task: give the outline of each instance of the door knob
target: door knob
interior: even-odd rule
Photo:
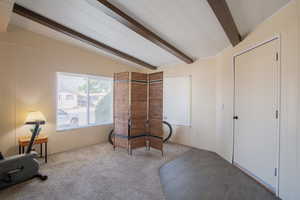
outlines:
[[[234,120],[238,120],[240,118],[238,116],[234,116],[233,118]]]

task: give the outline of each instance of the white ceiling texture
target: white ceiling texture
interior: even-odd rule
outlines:
[[[113,4],[152,31],[184,53],[195,60],[198,59],[214,56],[225,48],[229,46],[230,42],[213,12],[206,0],[108,0]],[[79,32],[112,47],[142,60],[153,65],[158,66],[183,63],[180,59],[139,35],[101,11],[97,0],[15,0],[18,4]],[[226,0],[241,35],[244,36],[250,32],[259,24],[272,15],[282,7],[286,5],[290,0]],[[16,14],[12,14],[11,23],[34,32],[56,39],[71,43],[78,46],[89,49],[98,53],[118,58],[103,51],[71,38],[27,19]]]

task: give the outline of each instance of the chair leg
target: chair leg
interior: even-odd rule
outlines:
[[[149,151],[150,149],[150,143],[148,139],[146,142],[146,150]]]
[[[130,145],[129,143],[128,148],[128,154],[131,155],[132,155],[131,143]]]
[[[42,159],[43,155],[43,144],[41,142],[40,147],[40,156]]]
[[[115,146],[116,142],[116,138],[117,137],[113,136],[113,148],[114,152],[116,149],[116,144]]]
[[[48,157],[48,145],[46,141],[45,146],[45,163],[47,163]]]
[[[130,144],[130,154],[132,157],[132,148]]]
[[[150,139],[149,141],[148,139],[148,146],[147,144],[148,150],[149,151],[150,151],[151,143]]]

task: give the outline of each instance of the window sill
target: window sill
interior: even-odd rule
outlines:
[[[90,125],[77,127],[71,128],[57,129],[56,128],[56,132],[63,132],[75,130],[80,129],[86,128],[97,127],[102,126],[113,125],[113,123],[102,123],[104,124]]]

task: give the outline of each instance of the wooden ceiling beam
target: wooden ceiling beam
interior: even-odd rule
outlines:
[[[137,64],[150,69],[155,70],[158,68],[137,58],[120,51],[103,43],[98,41],[83,34],[79,32],[65,26],[48,18],[41,15],[22,6],[14,3],[13,12],[19,15],[29,19],[45,26],[59,32],[81,41],[109,53]]]
[[[175,47],[164,40],[137,21],[115,6],[106,0],[98,0],[99,4],[99,7],[104,13],[113,18],[130,29],[146,39],[152,42],[161,48],[165,50],[171,54],[175,56],[181,60],[189,64],[193,63],[193,59],[188,56],[179,50]]]
[[[228,38],[233,46],[236,46],[240,41],[241,43],[241,36],[235,23],[229,8],[225,0],[207,0],[210,6],[215,14],[217,18],[224,30]]]

